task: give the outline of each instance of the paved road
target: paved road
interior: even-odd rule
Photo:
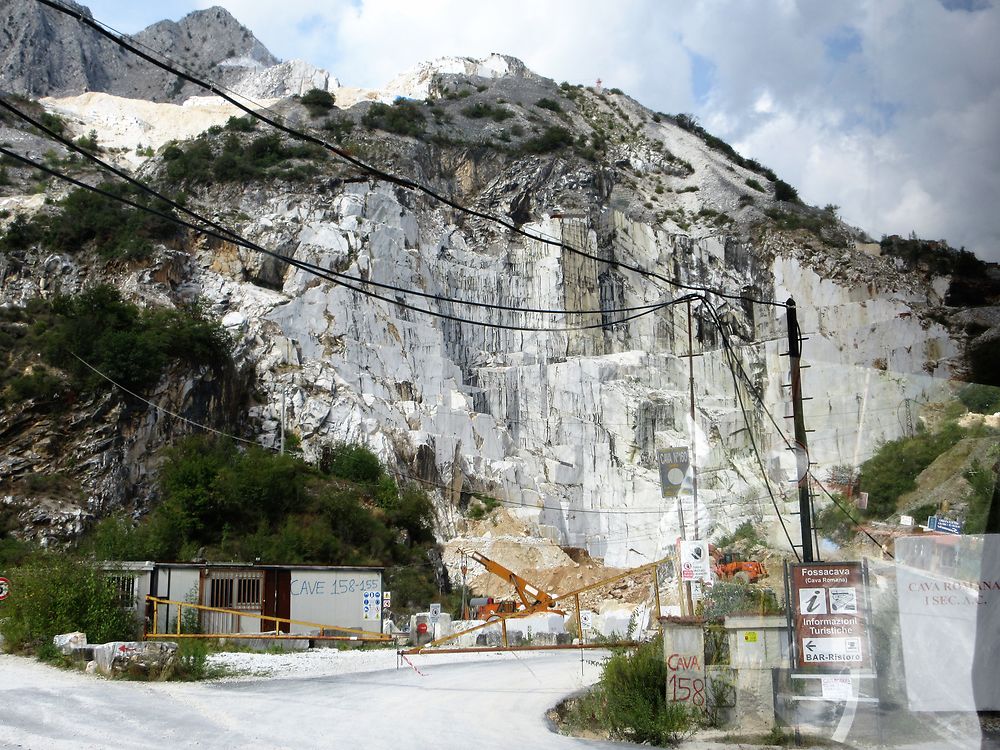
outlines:
[[[416,663],[423,676],[408,668],[327,677],[270,679],[215,683],[134,683],[104,680],[70,671],[53,669],[25,659],[0,655],[0,747],[39,750],[80,750],[84,748],[343,748],[457,750],[499,748],[511,744],[536,750],[623,747],[615,744],[570,739],[550,732],[543,713],[564,696],[596,680],[597,668],[585,662],[582,675],[578,654],[556,653],[458,663],[442,663],[426,656]]]

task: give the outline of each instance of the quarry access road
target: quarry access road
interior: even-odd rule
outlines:
[[[152,683],[111,681],[69,670],[55,669],[24,658],[0,655],[0,747],[63,750],[102,748],[372,748],[423,748],[441,750],[502,747],[514,744],[539,750],[578,748],[621,748],[622,744],[573,739],[552,732],[543,714],[565,696],[597,680],[596,654],[586,653],[582,669],[578,652],[479,655],[410,657],[419,672],[405,665],[397,670],[395,653],[356,659],[362,670],[310,675],[307,666],[300,675],[284,667],[271,676],[197,683]],[[295,657],[273,656],[281,665]]]

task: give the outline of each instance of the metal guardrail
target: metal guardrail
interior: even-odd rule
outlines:
[[[149,640],[187,638],[215,639],[219,638],[234,639],[293,640],[361,641],[384,642],[393,641],[392,635],[360,629],[344,627],[229,609],[159,598],[148,594],[145,600],[153,605],[152,630],[144,632],[144,639]],[[274,623],[305,626],[319,631],[319,635],[304,633],[296,634],[273,632],[182,633],[184,608],[200,611],[214,612],[234,616],[237,629],[243,617]],[[159,605],[177,606],[176,629],[162,632],[159,631]],[[338,635],[325,635],[326,630]]]

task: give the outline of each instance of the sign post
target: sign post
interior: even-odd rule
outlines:
[[[839,563],[805,563],[792,565],[791,596],[789,604],[793,611],[793,624],[797,667],[834,667],[869,668],[872,662],[868,641],[864,613],[866,599],[861,562],[843,562]]]
[[[687,540],[686,524],[684,519],[683,500],[679,496],[690,466],[690,453],[686,446],[663,449],[657,451],[661,489],[661,498],[677,498],[677,510],[678,518],[679,540]],[[690,583],[690,579],[686,581],[679,577],[678,582],[680,593],[681,611],[689,615],[694,614]],[[678,545],[677,552],[679,568],[681,552]]]
[[[685,582],[693,582],[698,581],[703,582],[711,580],[711,565],[707,540],[697,540],[685,541],[681,540],[680,545],[681,579]]]

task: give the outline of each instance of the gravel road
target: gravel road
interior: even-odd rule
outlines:
[[[252,675],[205,683],[144,683],[106,680],[77,672],[55,669],[20,657],[0,656],[0,747],[45,750],[80,750],[84,748],[374,748],[426,748],[435,750],[497,748],[511,744],[536,750],[622,747],[614,744],[572,739],[551,732],[543,713],[563,697],[597,680],[596,654],[586,654],[582,669],[578,653],[477,654],[410,657],[416,670],[404,664],[397,669],[395,652],[344,652],[321,650],[302,654],[276,655],[232,654],[215,658]]]

